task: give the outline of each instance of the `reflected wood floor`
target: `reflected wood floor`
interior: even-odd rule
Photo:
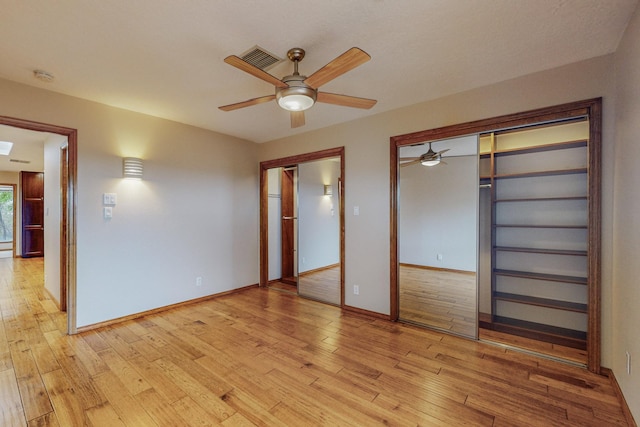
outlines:
[[[476,279],[475,274],[471,274],[422,268],[404,265],[399,266],[399,313],[401,319],[446,330],[468,336],[475,337],[477,328],[476,315]]]
[[[309,298],[325,302],[336,305],[340,305],[341,301],[340,276],[340,266],[331,267],[316,271],[299,274],[299,283],[298,287],[300,295]]]
[[[64,335],[64,317],[43,292],[41,260],[0,260],[0,426],[249,426],[254,425],[277,426],[329,425],[333,426],[416,425],[455,426],[464,424],[482,426],[584,426],[627,425],[609,380],[579,368],[432,331],[343,311],[339,308],[285,293],[255,288],[72,336]]]
[[[340,285],[340,266],[327,268],[317,271],[302,273],[299,277],[299,287],[278,281],[273,281],[268,284],[270,289],[294,293],[299,295],[308,298],[336,305],[340,305],[341,292]]]

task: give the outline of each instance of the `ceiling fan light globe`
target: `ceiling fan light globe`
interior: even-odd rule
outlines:
[[[291,111],[303,111],[310,108],[314,104],[314,100],[305,95],[297,95],[295,94],[282,97],[278,100],[280,107],[286,110]]]
[[[317,93],[314,89],[307,87],[297,87],[293,86],[287,88],[278,90],[276,94],[276,98],[279,106],[288,111],[303,111],[309,109],[315,104]]]
[[[429,166],[429,167],[438,165],[440,163],[441,159],[439,156],[437,158],[426,160],[421,161],[421,164],[424,166]]]

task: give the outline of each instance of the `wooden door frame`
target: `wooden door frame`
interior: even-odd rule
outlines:
[[[66,269],[67,284],[65,293],[67,309],[67,334],[73,334],[77,333],[76,320],[76,222],[77,178],[77,129],[70,128],[10,117],[0,116],[0,124],[29,130],[59,134],[66,137],[68,142],[68,153],[67,174],[68,180],[66,189],[67,201],[66,248],[63,252],[66,257]]]
[[[68,281],[67,276],[68,254],[66,249],[68,246],[68,234],[67,230],[68,222],[68,169],[68,156],[69,150],[68,143],[59,149],[60,175],[60,205],[61,209],[60,224],[59,269],[60,267],[60,301],[59,303],[61,311],[67,311],[67,288]]]
[[[259,285],[265,288],[268,284],[268,268],[269,264],[268,249],[268,182],[267,175],[269,169],[289,166],[312,161],[338,157],[340,158],[340,167],[341,185],[339,189],[340,242],[340,273],[341,289],[340,306],[344,307],[345,292],[344,288],[345,270],[345,238],[344,203],[345,161],[345,150],[343,146],[329,149],[260,162],[260,281]]]
[[[600,257],[601,245],[601,138],[602,116],[602,97],[570,103],[454,125],[390,137],[390,308],[390,318],[395,321],[399,318],[398,227],[398,185],[399,181],[398,148],[423,142],[525,126],[547,121],[559,121],[576,117],[585,116],[589,118],[588,173],[588,235],[589,255],[587,260],[589,285],[588,296],[587,367],[591,372],[600,373],[601,353],[601,275]]]

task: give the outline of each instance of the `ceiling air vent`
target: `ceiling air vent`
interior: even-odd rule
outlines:
[[[252,65],[256,66],[264,71],[266,71],[283,61],[283,59],[276,56],[260,47],[256,45],[241,55],[240,54],[240,58]]]
[[[10,161],[10,162],[26,164],[32,163],[30,161],[26,160],[15,159],[11,158]]]

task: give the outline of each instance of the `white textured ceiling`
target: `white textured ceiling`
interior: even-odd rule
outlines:
[[[48,133],[38,132],[2,125],[0,125],[0,140],[13,142],[14,144],[9,155],[0,155],[0,172],[36,171],[44,171],[44,143],[50,135]]]
[[[76,0],[0,0],[0,77],[46,89],[184,123],[259,142],[316,129],[613,52],[639,0],[329,0],[313,1],[287,0],[182,0],[118,0],[98,1]],[[318,103],[306,114],[306,126],[291,130],[288,114],[272,102],[229,112],[223,112],[216,107],[274,93],[272,86],[222,62],[227,55],[242,53],[256,44],[284,58],[289,47],[302,47],[308,53],[299,70],[308,75],[354,45],[370,53],[372,60],[321,87],[325,91],[377,99],[377,105],[369,111]],[[33,69],[43,69],[55,75],[55,82],[45,83],[33,78]],[[291,65],[288,61],[268,71],[279,78],[291,73]]]

